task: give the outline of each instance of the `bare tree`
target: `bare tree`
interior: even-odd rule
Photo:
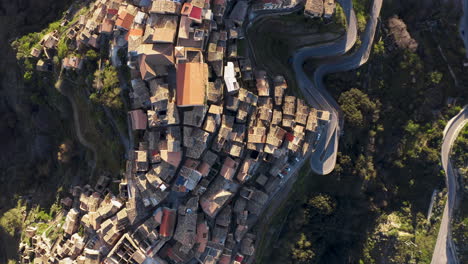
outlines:
[[[390,28],[390,33],[393,37],[398,47],[402,49],[407,49],[413,52],[415,52],[418,46],[418,44],[415,39],[412,38],[407,29],[407,27],[403,20],[397,17],[398,16],[394,16],[389,19],[388,24],[389,30]]]

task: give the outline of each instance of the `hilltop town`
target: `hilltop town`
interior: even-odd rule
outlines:
[[[21,245],[22,263],[116,263],[250,263],[254,260],[256,237],[252,230],[265,208],[285,183],[301,166],[315,147],[330,119],[330,112],[309,107],[304,100],[288,94],[288,83],[282,75],[270,76],[262,69],[257,69],[248,55],[238,53],[238,41],[245,37],[243,25],[250,12],[292,7],[305,4],[305,16],[330,18],[335,8],[334,0],[309,0],[305,2],[264,0],[251,5],[248,1],[208,0],[177,1],[165,0],[98,0],[89,4],[88,11],[62,23],[70,28],[64,33],[71,41],[74,52],[67,55],[61,62],[64,71],[82,71],[85,51],[101,49],[104,42],[109,42],[110,62],[119,67],[118,50],[126,50],[131,79],[130,106],[128,121],[133,137],[128,153],[124,177],[118,180],[119,193],[111,193],[109,186],[117,180],[112,176],[101,176],[95,186],[73,186],[68,197],[62,199],[64,222],[56,227],[63,230],[63,235],[52,241],[38,232],[36,227],[29,227],[25,232],[27,242]],[[29,55],[38,59],[36,67],[37,71],[51,71],[54,66],[51,59],[61,36],[55,31],[44,36],[39,47],[34,47]]]

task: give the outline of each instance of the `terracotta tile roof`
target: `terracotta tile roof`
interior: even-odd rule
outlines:
[[[161,150],[161,158],[168,163],[176,167],[178,167],[182,159],[182,152],[172,152],[165,150]]]
[[[131,25],[132,25],[134,18],[134,16],[130,14],[125,11],[123,11],[118,15],[118,19],[117,20],[116,25],[123,28],[127,30],[129,30]]]
[[[131,36],[143,36],[143,29],[137,28],[134,28],[130,29],[130,30],[128,34]]]
[[[186,106],[203,105],[205,100],[205,87],[207,83],[206,67],[207,67],[205,63],[185,63],[177,65],[177,106]]]
[[[207,242],[208,242],[209,228],[205,221],[198,223],[197,228],[197,232],[196,241],[199,245],[199,247],[197,249],[198,252],[202,253],[205,251]]]
[[[115,15],[119,12],[118,11],[117,9],[116,9],[111,8],[107,9],[107,14],[114,15]]]
[[[174,230],[176,218],[176,212],[174,209],[164,208],[163,209],[163,214],[160,229],[160,233],[161,237],[166,238],[172,237]]]
[[[188,2],[184,3],[184,4],[181,11],[181,15],[188,15],[186,16],[190,15],[191,11],[192,11],[192,7],[193,7],[191,3],[187,3]]]
[[[210,171],[211,167],[208,163],[204,162],[202,163],[198,166],[197,171],[201,173],[204,177],[208,176],[208,175]]]

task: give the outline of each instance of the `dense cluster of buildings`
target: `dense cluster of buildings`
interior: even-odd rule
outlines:
[[[335,10],[336,5],[335,0],[306,0],[304,14],[309,16],[312,17],[318,17],[331,18]]]
[[[126,263],[213,263],[232,264],[249,263],[253,260],[256,238],[251,229],[269,200],[288,176],[291,167],[312,151],[321,131],[329,122],[330,114],[307,106],[303,100],[287,94],[287,83],[283,76],[269,77],[265,71],[254,68],[248,58],[237,54],[237,41],[244,37],[241,26],[247,14],[248,1],[206,0],[177,1],[173,0],[97,0],[91,7],[89,13],[81,17],[71,37],[76,43],[77,49],[99,48],[103,38],[112,41],[112,46],[128,47],[128,65],[131,70],[131,82],[129,123],[138,141],[134,149],[130,149],[124,178],[119,184],[119,194],[112,194],[109,190],[111,178],[102,176],[95,186],[75,187],[71,190],[71,196],[62,201],[67,211],[62,228],[65,234],[56,241],[50,241],[33,229],[28,234],[31,244],[22,246],[24,263],[77,263],[82,264],[105,263],[109,264]],[[70,57],[68,63],[76,64]]]

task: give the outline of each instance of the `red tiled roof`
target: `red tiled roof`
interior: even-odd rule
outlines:
[[[205,177],[209,174],[211,166],[208,163],[204,162],[202,163],[198,166],[197,171],[201,173],[203,177],[204,175]]]
[[[131,30],[130,28],[129,35],[132,36],[143,36],[143,29],[133,28]]]
[[[176,167],[178,167],[182,159],[182,152],[170,152],[166,150],[161,150],[161,158],[168,163]]]
[[[118,11],[117,9],[110,8],[107,10],[107,14],[114,15],[115,15],[119,12]]]
[[[123,11],[123,12],[119,14],[116,25],[123,28],[127,30],[129,30],[131,25],[132,25],[134,18],[134,16],[130,14],[125,11]]]
[[[182,64],[178,64],[176,73],[177,79],[177,106],[186,106],[203,105],[205,98],[205,87],[207,79],[207,76],[205,76],[205,63],[184,63]]]
[[[238,254],[238,256],[237,254],[234,260],[240,262],[242,262],[244,258],[243,256]]]
[[[175,225],[176,217],[176,213],[174,209],[164,208],[163,211],[163,215],[160,228],[160,236],[165,238],[172,237]]]
[[[285,137],[287,141],[288,140],[290,142],[292,142],[294,139],[295,138],[293,134],[289,133],[286,133]]]
[[[201,222],[199,223],[198,223],[196,231],[197,231],[196,238],[196,242],[199,243],[199,246],[197,250],[201,253],[205,251],[208,238],[209,229],[206,223],[207,222]]]
[[[193,6],[189,16],[189,18],[197,20],[201,20],[202,16],[202,9],[199,7]]]

